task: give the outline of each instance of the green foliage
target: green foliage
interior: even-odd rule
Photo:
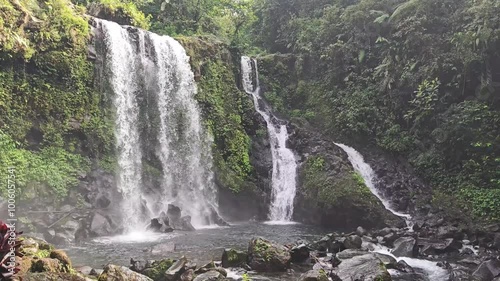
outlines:
[[[90,168],[88,161],[79,155],[72,154],[60,148],[54,147],[48,147],[44,148],[38,152],[34,152],[24,149],[7,135],[0,131],[0,165],[3,167],[14,167],[16,176],[15,180],[17,191],[22,198],[35,198],[38,196],[55,196],[56,200],[64,198],[67,194],[69,188],[76,186],[78,182],[77,178],[79,173],[87,172]],[[4,197],[7,193],[6,186],[0,191]]]
[[[117,17],[126,22],[129,22],[133,25],[145,29],[150,29],[151,25],[150,21],[152,16],[146,16],[138,7],[138,5],[146,5],[149,1],[141,3],[141,2],[126,0],[99,0],[98,3],[102,4],[112,16]]]
[[[251,281],[251,278],[247,275],[249,274],[245,273],[242,275],[242,281]]]
[[[255,5],[257,19],[254,31],[258,44],[262,44],[271,52],[288,53],[260,57],[262,82],[269,92],[267,96],[277,110],[291,116],[304,118],[324,132],[346,141],[375,144],[395,154],[409,159],[418,171],[436,190],[461,194],[466,190],[478,195],[479,200],[472,200],[474,213],[484,215],[480,218],[496,218],[495,210],[490,207],[487,198],[499,188],[498,160],[500,156],[500,118],[499,80],[494,74],[498,72],[500,33],[500,2],[491,0],[412,0],[312,1],[264,0]]]

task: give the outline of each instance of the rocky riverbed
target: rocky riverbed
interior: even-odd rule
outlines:
[[[310,281],[318,280],[349,281],[355,280],[366,281],[387,281],[392,280],[411,281],[496,281],[500,280],[500,229],[498,225],[490,225],[488,230],[469,231],[452,225],[443,225],[434,228],[426,223],[415,225],[412,229],[404,228],[386,228],[368,231],[360,227],[349,233],[330,233],[319,239],[299,240],[293,243],[280,244],[261,237],[249,238],[248,246],[244,248],[225,248],[221,255],[212,261],[202,263],[185,257],[175,258],[162,258],[161,248],[157,259],[140,258],[130,257],[130,263],[128,267],[118,264],[108,264],[101,268],[86,266],[73,267],[72,262],[64,252],[39,239],[27,237],[23,239],[18,260],[20,271],[17,275],[25,280],[88,280],[111,281],[190,281],[227,280],[287,280]]]

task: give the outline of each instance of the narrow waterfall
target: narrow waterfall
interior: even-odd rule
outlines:
[[[167,36],[162,36],[135,28],[121,26],[115,23],[102,20],[97,20],[105,45],[102,52],[103,63],[107,73],[109,86],[116,110],[116,144],[118,159],[118,191],[122,194],[123,200],[122,205],[124,217],[130,222],[144,222],[144,218],[167,210],[167,205],[171,203],[180,207],[185,215],[191,216],[192,224],[196,227],[212,224],[218,209],[212,169],[211,140],[202,125],[200,110],[194,97],[197,91],[193,73],[190,68],[189,59],[183,47],[175,40]],[[147,149],[153,151],[158,160],[162,173],[161,186],[153,188],[155,192],[145,187],[141,178],[144,154]],[[151,133],[153,141],[149,141],[148,136],[141,135],[146,131]]]
[[[380,200],[386,209],[395,215],[405,219],[408,225],[411,218],[410,214],[405,214],[397,211],[393,209],[389,201],[385,199],[375,185],[376,180],[376,176],[373,170],[370,165],[365,162],[363,156],[357,151],[353,148],[343,144],[335,143],[335,144],[347,153],[349,161],[350,161],[354,169],[361,175],[370,191]]]
[[[142,159],[142,155],[138,125],[139,115],[139,108],[136,97],[138,89],[138,67],[134,48],[130,42],[131,40],[127,31],[117,24],[111,22],[101,21],[102,32],[105,37],[105,48],[107,51],[105,58],[105,71],[109,73],[109,83],[114,95],[113,103],[116,109],[115,124],[115,131],[117,158],[118,165],[117,186],[119,191],[123,197],[122,203],[123,217],[128,218],[130,225],[137,225],[142,219],[138,212],[141,208],[141,194],[140,190],[141,186],[142,167],[141,163]]]
[[[273,168],[272,169],[272,192],[271,203],[269,213],[269,218],[271,222],[290,222],[293,214],[293,207],[296,190],[296,180],[297,166],[294,153],[286,146],[288,135],[286,124],[272,115],[270,109],[265,103],[260,94],[260,87],[258,73],[257,61],[248,57],[243,56],[241,59],[242,83],[245,91],[253,97],[254,104],[256,111],[265,119],[270,138]]]

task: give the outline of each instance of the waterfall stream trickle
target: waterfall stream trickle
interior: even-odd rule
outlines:
[[[365,183],[371,192],[373,194],[377,197],[387,210],[395,215],[404,219],[407,223],[407,226],[411,224],[410,220],[412,216],[397,211],[392,207],[390,202],[385,198],[383,196],[379,190],[375,187],[376,177],[375,173],[368,163],[366,163],[362,155],[357,151],[353,148],[343,144],[335,143],[335,144],[347,153],[349,161],[350,161],[353,167],[363,178]]]
[[[294,153],[286,146],[288,135],[286,124],[280,120],[271,115],[271,111],[260,95],[260,87],[258,73],[257,61],[248,57],[244,56],[241,58],[242,82],[245,91],[252,96],[256,110],[265,120],[270,138],[273,168],[272,169],[272,195],[269,216],[271,223],[277,223],[290,222],[293,214],[293,207],[296,190],[296,180],[297,166]]]
[[[145,223],[144,219],[167,209],[167,205],[172,203],[180,207],[185,215],[191,216],[194,227],[212,224],[213,217],[218,217],[218,209],[212,169],[211,142],[202,125],[200,110],[194,97],[197,91],[193,73],[190,68],[189,59],[183,47],[171,37],[158,35],[136,28],[124,27],[112,22],[96,19],[105,45],[100,55],[103,59],[103,64],[108,74],[108,83],[116,111],[116,148],[118,160],[117,185],[122,197],[123,216],[131,227],[136,223]],[[146,187],[142,179],[145,162],[146,150],[155,152],[149,158],[156,157],[161,166],[162,178],[160,187]]]

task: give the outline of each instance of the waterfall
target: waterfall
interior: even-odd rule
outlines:
[[[96,20],[105,45],[102,51],[103,64],[107,72],[107,79],[116,110],[116,146],[118,161],[117,187],[123,198],[122,202],[123,216],[129,222],[138,223],[143,222],[145,217],[151,218],[150,211],[155,215],[167,209],[167,205],[172,203],[180,207],[185,215],[191,216],[192,224],[197,227],[214,223],[214,219],[217,215],[216,191],[212,171],[211,140],[202,125],[201,114],[195,98],[197,91],[193,73],[190,68],[189,59],[183,47],[171,37],[162,36],[132,27],[123,27],[115,23],[103,20]],[[149,147],[161,166],[161,186],[153,192],[144,186],[142,177],[143,157]],[[151,136],[143,134],[147,131]]]
[[[270,138],[273,168],[272,166],[272,192],[269,219],[273,222],[290,222],[293,214],[293,206],[296,190],[296,178],[297,166],[294,153],[286,146],[288,135],[286,124],[282,121],[272,116],[271,111],[260,95],[260,87],[258,73],[257,61],[248,57],[243,56],[241,59],[242,83],[245,91],[253,97],[254,105],[256,110],[265,120]]]
[[[137,63],[135,59],[134,49],[130,42],[129,34],[119,24],[103,21],[101,26],[104,37],[107,53],[105,59],[106,70],[109,74],[109,83],[114,95],[114,107],[116,108],[115,127],[116,149],[117,153],[118,171],[117,182],[118,190],[123,196],[122,204],[123,216],[128,219],[130,225],[135,225],[141,221],[138,210],[141,209],[141,195],[140,191],[141,183],[141,170],[142,152],[140,148],[140,136],[138,127],[139,113],[139,109],[135,94],[138,90]]]
[[[366,185],[369,189],[382,203],[386,209],[395,215],[399,217],[404,218],[409,226],[411,217],[412,216],[397,211],[392,207],[389,201],[385,199],[375,185],[376,180],[376,176],[373,170],[370,165],[365,162],[363,156],[357,151],[353,148],[343,144],[335,143],[335,144],[347,153],[349,161],[350,161],[353,167],[362,177]]]

